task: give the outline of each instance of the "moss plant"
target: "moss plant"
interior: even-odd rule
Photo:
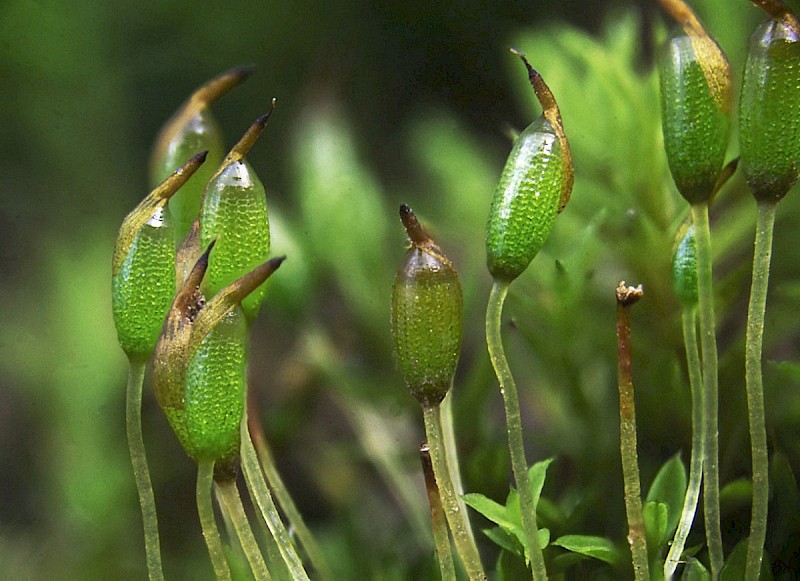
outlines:
[[[486,313],[486,338],[491,361],[499,381],[504,402],[512,468],[520,500],[520,510],[534,579],[545,579],[547,574],[538,534],[535,503],[528,479],[528,467],[524,446],[519,402],[516,386],[503,350],[501,331],[502,308],[511,282],[525,270],[544,244],[557,214],[563,210],[570,197],[573,183],[572,159],[557,103],[546,84],[521,53],[515,52],[523,61],[528,71],[531,84],[543,109],[543,114],[518,136],[509,156],[492,200],[486,232],[487,266],[494,280]]]
[[[749,187],[758,204],[751,290],[748,311],[745,360],[746,364],[746,383],[752,462],[753,494],[751,522],[745,578],[754,581],[759,577],[767,528],[769,492],[769,472],[762,371],[761,364],[764,322],[773,239],[773,231],[777,205],[797,181],[800,170],[800,97],[797,90],[800,83],[800,22],[794,13],[780,0],[753,2],[768,12],[769,18],[752,34],[744,73],[739,113],[742,167]]]
[[[422,466],[430,512],[435,547],[442,581],[455,581],[456,577],[450,545],[450,537],[448,532],[447,521],[442,504],[439,490],[436,481],[430,454],[430,449],[427,443],[423,443],[420,447],[420,458]]]
[[[697,265],[704,394],[705,441],[706,445],[703,462],[705,479],[704,502],[707,538],[713,578],[718,576],[724,560],[720,520],[718,455],[718,365],[708,204],[721,171],[727,143],[732,107],[732,75],[728,60],[714,39],[710,36],[691,10],[682,0],[662,0],[662,4],[680,24],[681,32],[670,40],[660,67],[662,106],[662,123],[665,146],[673,178],[680,194],[689,202],[697,240]]]

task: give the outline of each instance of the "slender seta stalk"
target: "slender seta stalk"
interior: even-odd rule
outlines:
[[[126,429],[132,465],[142,513],[148,574],[151,581],[164,579],[161,558],[157,514],[150,474],[147,462],[142,432],[141,417],[142,389],[146,364],[145,360],[131,359],[129,368],[126,403]]]
[[[618,345],[618,384],[620,403],[620,447],[624,484],[625,503],[629,529],[628,540],[631,548],[634,574],[637,581],[650,579],[641,495],[640,477],[638,464],[636,422],[632,368],[630,309],[643,295],[641,285],[637,287],[627,286],[623,280],[616,289],[616,330]]]
[[[765,417],[762,369],[762,344],[774,225],[777,201],[759,200],[758,207],[751,292],[749,304],[746,337],[746,386],[752,462],[753,499],[745,579],[757,581],[760,571],[767,526],[769,488],[767,439],[765,427]]]
[[[724,558],[720,520],[720,488],[718,459],[719,453],[718,430],[718,359],[716,339],[712,272],[711,243],[708,202],[699,202],[691,205],[691,213],[696,235],[699,314],[700,320],[700,341],[702,358],[704,394],[703,399],[704,432],[705,444],[703,457],[704,487],[704,509],[706,532],[712,579],[718,578]]]
[[[226,557],[214,514],[211,494],[214,471],[214,461],[198,461],[198,472],[196,488],[196,498],[199,517],[202,531],[217,580],[231,580],[231,572]]]
[[[221,501],[221,506],[228,516],[241,545],[256,581],[270,580],[271,576],[269,572],[249,523],[234,479],[224,479],[215,482]]]
[[[431,461],[443,508],[458,552],[463,562],[469,578],[473,580],[482,580],[486,579],[474,539],[470,534],[466,522],[467,515],[460,508],[457,495],[454,488],[446,455],[439,415],[439,405],[422,406],[426,436],[430,450]]]
[[[697,322],[696,307],[682,307],[682,324],[692,403],[692,437],[689,478],[683,506],[678,526],[664,565],[664,575],[667,580],[671,579],[678,565],[694,520],[701,489],[705,440],[703,421],[703,393],[702,372],[697,339]]]
[[[430,453],[430,448],[427,443],[423,443],[419,450],[429,504],[435,547],[442,581],[456,581],[455,572],[451,549],[446,516],[443,508],[439,489],[437,485]]]
[[[322,551],[295,504],[279,472],[271,451],[266,440],[263,429],[255,414],[249,414],[247,423],[257,457],[266,478],[266,482],[274,495],[278,504],[286,516],[288,523],[298,538],[310,561],[320,578],[325,581],[333,581],[333,574]]]
[[[309,580],[308,575],[297,553],[293,543],[280,517],[264,478],[248,427],[247,413],[246,412],[241,425],[241,456],[242,468],[249,491],[259,509],[261,516],[274,539],[281,555],[294,581]]]
[[[491,361],[500,384],[500,389],[504,402],[509,448],[513,472],[520,501],[520,509],[522,524],[530,553],[530,557],[533,579],[548,579],[542,551],[539,542],[535,503],[528,476],[528,466],[524,446],[519,399],[515,382],[506,358],[501,338],[501,318],[503,305],[509,289],[510,283],[495,279],[488,302],[486,321],[486,333],[488,349]]]
[[[459,501],[459,505],[464,514],[468,514],[466,504],[463,499],[464,491],[456,442],[453,409],[453,395],[451,389],[441,403],[439,407],[440,420],[442,427],[444,441],[445,451],[447,455],[451,478]],[[470,536],[474,536],[470,520],[466,519],[466,525]]]

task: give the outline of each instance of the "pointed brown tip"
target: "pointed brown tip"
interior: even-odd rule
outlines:
[[[276,108],[277,102],[276,98],[273,98],[271,102],[270,109],[263,115],[259,117],[254,121],[253,126],[257,125],[261,127],[265,126]]]
[[[251,76],[255,72],[257,68],[255,64],[251,64],[247,65],[243,65],[235,68],[231,70],[231,76],[237,78],[240,82],[245,80]]]
[[[406,204],[401,204],[399,211],[400,217],[404,227],[410,240],[415,246],[419,246],[427,244],[431,242],[431,240],[420,224],[412,209]]]

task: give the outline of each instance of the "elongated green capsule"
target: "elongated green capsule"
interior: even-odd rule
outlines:
[[[693,226],[689,224],[688,228],[682,228],[678,234],[678,241],[672,257],[672,270],[674,291],[681,304],[685,307],[693,307],[698,304],[698,289],[696,243]]]
[[[252,68],[240,67],[225,72],[198,88],[164,126],[156,140],[150,162],[150,183],[157,183],[164,179],[180,162],[196,151],[205,150],[209,152],[208,157],[209,163],[192,178],[170,204],[176,226],[176,235],[178,240],[182,239],[187,233],[199,210],[203,191],[214,170],[222,161],[225,151],[225,146],[221,130],[209,106],[249,76],[252,72]]]
[[[757,200],[778,201],[790,190],[797,180],[800,167],[800,22],[782,3],[769,2],[772,17],[760,24],[750,39],[749,50],[744,72],[739,111],[741,160],[744,173],[751,191]]]
[[[531,83],[543,108],[543,114],[518,136],[506,163],[492,200],[486,234],[487,267],[496,280],[512,281],[524,271],[541,248],[550,232],[556,216],[567,205],[573,184],[573,172],[570,148],[563,130],[559,109],[550,91],[538,73],[532,69],[522,54],[518,53],[528,69]]]
[[[269,219],[264,186],[244,156],[264,129],[270,113],[257,119],[224,161],[220,169],[209,183],[205,192],[200,217],[200,242],[203,247],[213,240],[217,241],[215,251],[211,258],[204,284],[208,296],[216,294],[221,289],[266,260],[269,254],[270,243]],[[262,286],[243,301],[242,308],[248,320],[255,319],[266,291]]]
[[[112,261],[112,310],[119,341],[121,346],[130,359],[145,360],[152,352],[158,338],[165,314],[169,308],[175,292],[175,248],[173,226],[167,202],[204,162],[206,156],[204,152],[194,156],[156,188],[125,218],[118,234]]]
[[[439,404],[450,388],[460,353],[463,325],[463,302],[461,285],[453,265],[424,231],[410,208],[404,204],[400,209],[400,214],[412,245],[398,268],[393,288],[391,306],[391,326],[397,360],[409,390],[424,408]]]
[[[185,451],[194,459],[224,462],[233,459],[230,450],[238,451],[238,423],[234,424],[234,417],[241,419],[241,404],[235,391],[243,398],[245,384],[239,381],[244,376],[246,337],[246,329],[238,329],[244,320],[240,307],[242,300],[262,284],[283,263],[284,257],[269,260],[228,285],[206,303],[200,289],[200,283],[206,271],[213,243],[200,258],[176,296],[166,320],[155,351],[153,366],[154,385],[158,401]]]
[[[237,307],[221,320],[198,345],[188,363],[186,374],[185,399],[185,421],[190,454],[197,460],[225,461],[238,456],[240,437],[240,424],[243,416],[246,385],[246,353],[247,325],[241,310]]]
[[[683,0],[661,0],[683,27],[671,36],[659,61],[661,93],[662,125],[665,148],[670,169],[678,191],[690,204],[709,200],[722,167],[728,141],[732,103],[731,69],[726,57],[715,41],[710,37]]]

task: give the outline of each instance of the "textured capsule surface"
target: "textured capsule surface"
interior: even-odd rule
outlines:
[[[175,258],[174,231],[169,209],[164,207],[157,210],[153,216],[137,233],[131,246],[112,278],[112,304],[113,316],[120,344],[129,357],[147,359],[156,344],[166,314],[171,305],[175,289]]]
[[[247,161],[237,161],[225,168],[209,186],[204,199],[201,214],[201,245],[205,247],[216,239],[215,251],[211,256],[205,280],[206,296],[211,297],[224,287],[267,260],[270,244],[268,214],[264,187]],[[257,315],[266,288],[262,285],[248,296],[242,303],[242,308],[249,321]]]
[[[681,304],[687,307],[692,307],[698,303],[697,257],[696,243],[693,226],[689,226],[685,233],[681,236],[672,258],[673,289]]]
[[[770,19],[760,24],[751,38],[743,79],[739,110],[741,163],[745,177],[754,196],[759,200],[780,200],[791,188],[797,180],[800,161],[800,39],[794,31],[782,23]]]
[[[682,196],[692,203],[708,201],[711,196],[722,167],[727,146],[730,124],[730,112],[726,109],[731,95],[715,96],[712,92],[691,38],[681,31],[671,37],[661,56],[659,64],[660,75],[663,137],[668,161],[675,184]]]
[[[240,309],[236,308],[216,325],[191,354],[186,372],[184,420],[188,444],[187,452],[196,459],[222,461],[238,455],[240,439],[240,423],[243,417],[246,386],[246,341],[247,333],[246,322]]]
[[[150,181],[155,186],[167,177],[188,158],[200,151],[208,151],[207,161],[187,182],[171,200],[170,207],[175,223],[175,230],[178,240],[182,239],[189,230],[200,209],[203,191],[214,170],[222,161],[224,153],[224,145],[221,131],[210,110],[205,107],[187,120],[185,124],[177,128],[174,134],[154,152],[151,162]]]
[[[494,279],[512,281],[521,274],[540,250],[549,234],[558,211],[564,177],[564,167],[560,142],[552,126],[541,116],[519,135],[506,162],[492,201],[486,233],[487,265]]]
[[[461,287],[457,273],[446,259],[417,247],[412,247],[406,254],[397,272],[393,289],[391,309],[392,334],[398,363],[411,394],[424,406],[436,405],[444,398],[451,385],[459,357],[462,335],[463,300]]]

